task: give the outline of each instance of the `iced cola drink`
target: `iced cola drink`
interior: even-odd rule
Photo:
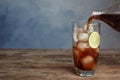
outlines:
[[[99,32],[100,28],[99,30],[100,26],[99,28],[100,25],[97,23],[91,23],[88,29],[85,23],[86,22],[78,22],[74,24],[73,39],[73,51],[74,65],[76,72],[79,76],[92,76],[94,73],[97,63],[98,56],[99,52],[100,38]]]

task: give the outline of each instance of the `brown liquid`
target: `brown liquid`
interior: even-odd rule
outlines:
[[[120,14],[102,14],[100,15],[95,15],[91,16],[88,20],[88,30],[89,28],[89,24],[95,19],[96,20],[100,20],[106,23],[112,28],[115,30],[120,32]]]
[[[97,64],[98,53],[98,49],[100,48],[89,48],[91,47],[82,49],[81,48],[77,46],[80,44],[80,45],[85,44],[87,44],[82,42],[78,42],[74,45],[73,46],[73,51],[74,63],[75,67],[81,70],[86,70],[87,71],[94,70]]]

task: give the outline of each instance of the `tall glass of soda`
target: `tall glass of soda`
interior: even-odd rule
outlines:
[[[75,21],[73,27],[73,46],[72,44],[73,58],[74,66],[76,74],[82,77],[91,76],[93,76],[97,65],[98,55],[99,55],[100,39],[100,23],[96,22],[88,24],[90,25],[88,26],[86,21]]]

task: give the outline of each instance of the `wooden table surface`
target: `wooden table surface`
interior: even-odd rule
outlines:
[[[74,72],[72,57],[72,52],[71,50],[57,49],[50,50],[44,49],[45,50],[39,49],[0,49],[0,80],[120,80],[120,50],[101,50],[99,57],[98,64],[95,74],[93,77],[86,78],[82,78],[76,75]]]

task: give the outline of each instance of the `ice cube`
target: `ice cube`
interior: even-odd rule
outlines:
[[[77,37],[77,33],[73,33],[73,39],[76,43],[78,41]]]
[[[78,28],[76,24],[74,27],[73,38],[76,43],[78,40],[78,34],[82,32],[83,32],[82,28]]]
[[[86,42],[79,42],[77,46],[79,49],[83,51],[87,48],[89,48],[89,44]]]
[[[84,30],[87,30],[87,25],[84,25]]]
[[[95,66],[94,58],[93,57],[88,55],[89,56],[84,57],[82,60],[82,65],[85,70],[92,70]]]
[[[81,41],[87,41],[88,39],[88,33],[79,33],[78,36],[78,40]]]
[[[82,61],[83,61],[83,64],[86,64],[93,61],[94,59],[93,60],[92,56],[88,56],[84,57]]]
[[[78,33],[84,32],[83,31],[83,29],[82,28],[78,28]]]
[[[78,41],[77,37],[78,31],[78,27],[76,26],[74,26],[73,38],[75,42],[76,41],[77,42]]]
[[[92,24],[91,24],[88,31],[90,33],[94,31],[94,28]]]

